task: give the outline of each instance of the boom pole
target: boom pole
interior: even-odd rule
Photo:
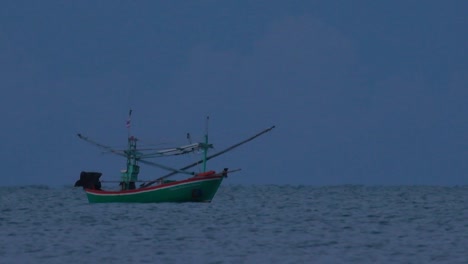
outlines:
[[[203,159],[188,165],[178,170],[182,171],[186,170],[195,166],[199,164],[207,161],[213,158],[217,157],[238,147],[270,131],[276,127],[274,126],[271,127],[262,131],[251,137],[244,140],[225,149],[219,152],[207,157]],[[157,182],[177,174],[179,172],[172,172],[168,174],[161,177],[157,179],[140,185],[140,188],[148,187]]]

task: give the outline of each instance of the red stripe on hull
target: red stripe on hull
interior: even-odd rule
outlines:
[[[130,194],[149,191],[169,187],[173,187],[177,185],[195,182],[199,181],[203,181],[213,179],[219,179],[224,177],[222,176],[206,176],[204,177],[190,178],[188,179],[174,182],[166,183],[152,187],[143,188],[131,190],[115,191],[96,190],[94,189],[86,189],[84,190],[88,193],[100,195],[98,194]]]

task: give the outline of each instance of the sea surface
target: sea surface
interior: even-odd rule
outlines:
[[[222,185],[212,203],[154,204],[89,204],[82,189],[70,187],[29,186],[25,187],[0,187],[0,263],[222,263],[468,263],[468,187],[404,186],[387,187],[346,185],[325,187],[264,185],[260,186]]]

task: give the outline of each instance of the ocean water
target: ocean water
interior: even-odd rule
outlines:
[[[400,186],[396,187],[342,186],[323,187],[301,186],[237,186],[223,185],[211,203],[157,204],[88,204],[83,190],[71,187],[53,188],[41,186],[17,187],[0,187],[0,263],[223,263],[468,263],[468,187]]]

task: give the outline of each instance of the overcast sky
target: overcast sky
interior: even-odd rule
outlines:
[[[187,131],[200,140],[205,130],[205,117],[210,116],[209,133],[216,152],[274,124],[275,130],[211,162],[209,169],[238,168],[243,170],[228,178],[226,184],[290,184],[325,185],[348,184],[383,185],[468,185],[468,23],[467,19],[468,1],[344,1],[81,1],[2,1],[0,9],[0,107],[4,116],[0,130],[2,175],[0,185],[22,185],[39,184],[57,186],[73,184],[82,170],[103,172],[103,180],[117,180],[126,160],[105,153],[77,138],[75,133],[82,133],[102,143],[117,147],[125,147],[127,135],[125,124],[129,108],[133,108],[132,133],[141,139],[141,144],[185,144]],[[176,167],[190,163],[201,156],[190,155],[185,157],[155,161]],[[163,171],[142,165],[140,179],[151,179],[163,175]]]

